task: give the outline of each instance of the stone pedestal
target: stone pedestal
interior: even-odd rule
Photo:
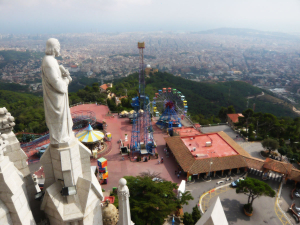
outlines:
[[[101,187],[97,179],[91,170],[90,161],[90,150],[83,145],[74,137],[72,137],[70,142],[61,144],[50,144],[40,160],[43,165],[45,174],[45,185],[44,183],[45,195],[41,207],[45,212],[49,219],[52,225],[82,224],[87,225],[102,225],[101,201],[103,200],[103,196]],[[76,186],[77,194],[66,196],[62,196],[61,191],[63,187],[71,187]]]
[[[20,172],[23,176],[23,182],[25,183],[26,191],[26,195],[31,209],[33,214],[36,221],[39,221],[44,218],[41,210],[40,209],[40,202],[35,200],[35,195],[37,192],[28,166],[26,161],[28,158],[24,151],[21,149],[20,144],[16,136],[12,131],[15,125],[14,121],[14,117],[8,112],[6,108],[0,108],[0,132],[6,135],[6,147],[4,151],[4,155],[9,157],[8,158]]]
[[[17,170],[13,163],[9,159],[9,157],[2,155],[5,149],[6,143],[6,139],[4,140],[1,138],[5,135],[0,135],[0,210],[1,215],[0,220],[1,224],[15,224],[34,225],[36,224],[29,206],[26,189],[26,185],[23,181],[23,177],[21,173]]]

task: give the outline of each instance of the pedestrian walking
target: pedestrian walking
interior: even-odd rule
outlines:
[[[177,176],[179,180],[180,175],[179,172],[177,175]]]
[[[161,157],[161,163],[163,163],[163,157]]]

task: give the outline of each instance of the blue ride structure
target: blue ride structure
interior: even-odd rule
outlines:
[[[144,53],[143,53],[145,46],[145,42],[138,42],[139,56],[139,91],[138,96],[134,97],[131,104],[135,111],[132,119],[133,123],[132,128],[130,149],[132,153],[138,152],[141,154],[155,154],[155,143],[153,137],[153,130],[151,120],[150,108],[150,104],[149,97],[145,93],[145,86],[146,86],[145,82],[144,59]]]
[[[156,124],[160,129],[164,129],[176,127],[180,127],[182,126],[180,118],[175,110],[175,106],[174,102],[170,101],[167,101],[165,104],[165,109],[162,114],[159,118]]]

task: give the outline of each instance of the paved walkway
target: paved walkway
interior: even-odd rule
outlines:
[[[143,172],[147,172],[147,171],[160,173],[161,177],[169,181],[180,183],[182,179],[186,179],[183,175],[179,180],[175,175],[175,171],[177,167],[176,159],[171,156],[167,159],[163,150],[165,145],[164,137],[167,137],[167,134],[163,133],[160,129],[153,125],[154,131],[154,138],[156,142],[157,146],[157,151],[159,155],[159,158],[164,157],[164,163],[158,165],[158,160],[151,156],[150,161],[146,162],[132,162],[128,159],[123,161],[120,152],[118,140],[122,139],[124,142],[125,134],[128,134],[128,141],[131,137],[132,124],[130,124],[128,118],[119,118],[117,114],[115,114],[114,118],[106,118],[105,116],[108,111],[108,107],[102,105],[97,107],[94,103],[72,107],[71,112],[83,110],[90,110],[95,112],[97,120],[100,121],[105,120],[107,124],[107,132],[111,132],[112,136],[112,150],[108,155],[104,156],[108,161],[108,184],[100,185],[106,190],[111,190],[113,186],[117,188],[119,179],[125,176],[136,176]],[[96,166],[96,161],[92,159],[91,164]],[[130,144],[129,140],[126,144],[128,143]]]
[[[253,202],[253,206],[254,212],[252,217],[246,216],[243,211],[243,205],[247,203],[247,196],[241,193],[239,194],[236,193],[236,189],[229,186],[225,186],[225,187],[212,191],[212,193],[205,196],[202,200],[202,206],[204,210],[208,208],[213,201],[219,196],[227,219],[229,223],[234,225],[253,224],[261,224],[280,225],[282,224],[277,215],[275,204],[276,198],[266,197],[262,196],[258,198]],[[274,181],[267,181],[267,183],[277,192],[279,187],[279,183]],[[248,176],[259,179],[259,177],[249,174]],[[208,191],[213,189],[209,189]]]

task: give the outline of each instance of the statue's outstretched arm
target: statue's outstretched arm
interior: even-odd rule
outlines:
[[[53,88],[58,92],[62,93],[66,93],[68,92],[68,88],[69,80],[66,78],[62,78],[61,76],[54,68],[50,67],[45,67],[44,69],[44,73],[46,78]]]

